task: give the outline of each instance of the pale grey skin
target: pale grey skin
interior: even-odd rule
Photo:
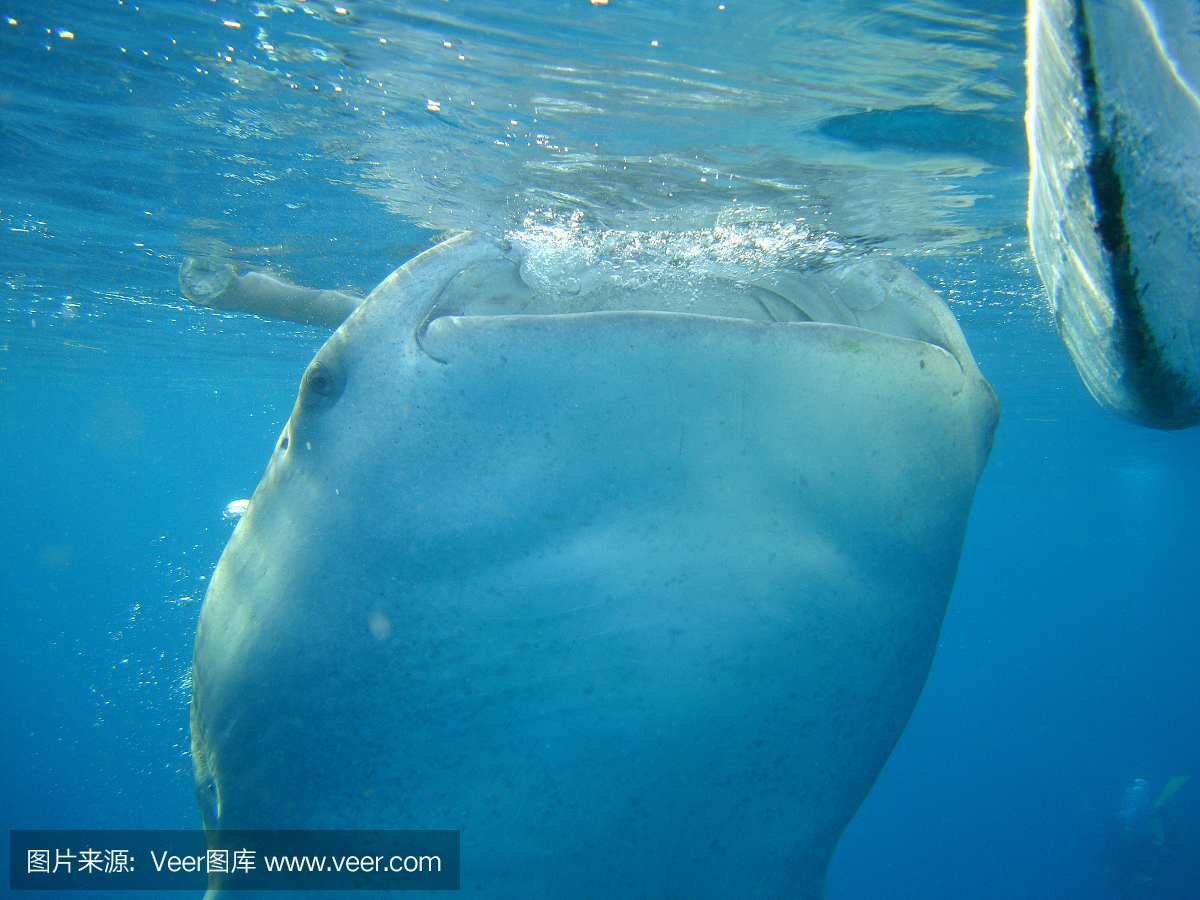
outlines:
[[[521,280],[517,250],[478,234],[462,234],[424,253],[385,280],[316,355],[270,463],[215,572],[202,610],[195,651],[192,729],[197,788],[207,828],[461,828],[463,889],[485,898],[819,898],[836,841],[871,787],[906,723],[927,675],[959,559],[973,493],[989,452],[999,409],[946,305],[914,276],[887,260],[856,261],[801,279],[766,274],[757,282],[706,281],[698,308],[758,311],[754,318],[626,310],[550,315],[455,315],[466,306],[541,308],[550,301]],[[815,322],[814,311],[860,325]]]
[[[1027,120],[1031,159],[1029,227],[1034,255],[1062,336],[1088,389],[1102,405],[1139,424],[1167,430],[1200,424],[1200,101],[1195,90],[1200,76],[1200,7],[1192,0],[1031,0],[1028,33],[1029,106]]]

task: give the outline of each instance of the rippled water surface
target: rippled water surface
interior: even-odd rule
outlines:
[[[1196,772],[1200,581],[1192,535],[1200,493],[1197,434],[1147,432],[1107,416],[1087,397],[1057,337],[1030,265],[1025,224],[1023,8],[1015,2],[708,0],[566,0],[371,2],[186,0],[0,1],[0,466],[7,523],[0,535],[4,684],[0,721],[5,827],[191,827],[196,823],[187,750],[188,665],[199,598],[230,530],[220,511],[253,490],[322,332],[190,307],[177,291],[182,257],[212,255],[309,284],[364,292],[444,232],[468,227],[519,235],[528,246],[616,247],[652,275],[657,261],[736,252],[750,265],[795,263],[876,249],[906,263],[947,297],[1004,408],[995,451],[981,485],[939,655],[915,718],[834,859],[828,897],[1107,897],[1095,846],[1128,781]]]

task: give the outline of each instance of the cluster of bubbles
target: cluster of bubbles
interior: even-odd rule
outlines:
[[[630,308],[626,298],[641,293],[659,298],[645,308],[669,308],[684,312],[717,282],[750,282],[766,273],[811,271],[864,251],[824,232],[812,230],[804,221],[775,221],[766,210],[744,209],[707,227],[679,228],[677,221],[658,229],[652,221],[647,228],[597,228],[580,213],[562,214],[546,211],[525,217],[520,226],[507,232],[504,236],[521,251],[521,279],[540,296],[556,298],[559,311],[580,311],[604,308]]]

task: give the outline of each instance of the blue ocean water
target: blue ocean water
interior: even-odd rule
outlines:
[[[1087,396],[1047,314],[1024,234],[1022,8],[1021,4],[688,2],[369,3],[93,0],[58,4],[0,3],[0,474],[7,526],[0,534],[0,734],[3,828],[183,828],[197,826],[188,739],[189,663],[200,598],[229,532],[222,508],[253,491],[296,394],[299,378],[325,332],[191,307],[178,293],[177,266],[186,254],[216,254],[308,284],[365,291],[447,229],[557,227],[690,231],[722,227],[878,248],[897,257],[946,295],[1004,409],[994,451],[976,497],[959,575],[930,679],[904,736],[833,858],[828,898],[1118,897],[1101,872],[1101,838],[1134,777],[1159,788],[1175,775],[1200,773],[1200,577],[1193,520],[1200,503],[1200,432],[1154,433],[1111,417]],[[1179,796],[1183,819],[1200,824],[1200,784]],[[1180,868],[1195,875],[1200,831],[1192,829]],[[1162,896],[1197,897],[1196,882],[1181,881]]]

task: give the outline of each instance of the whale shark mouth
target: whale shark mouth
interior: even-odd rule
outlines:
[[[858,328],[941,347],[967,368],[975,368],[964,337],[948,305],[915,274],[889,257],[833,246],[804,232],[783,235],[770,244],[747,234],[610,232],[587,236],[546,228],[511,233],[491,244],[494,249],[446,277],[421,322],[420,333],[440,317],[540,316],[619,312],[654,312],[777,323],[810,323]]]

